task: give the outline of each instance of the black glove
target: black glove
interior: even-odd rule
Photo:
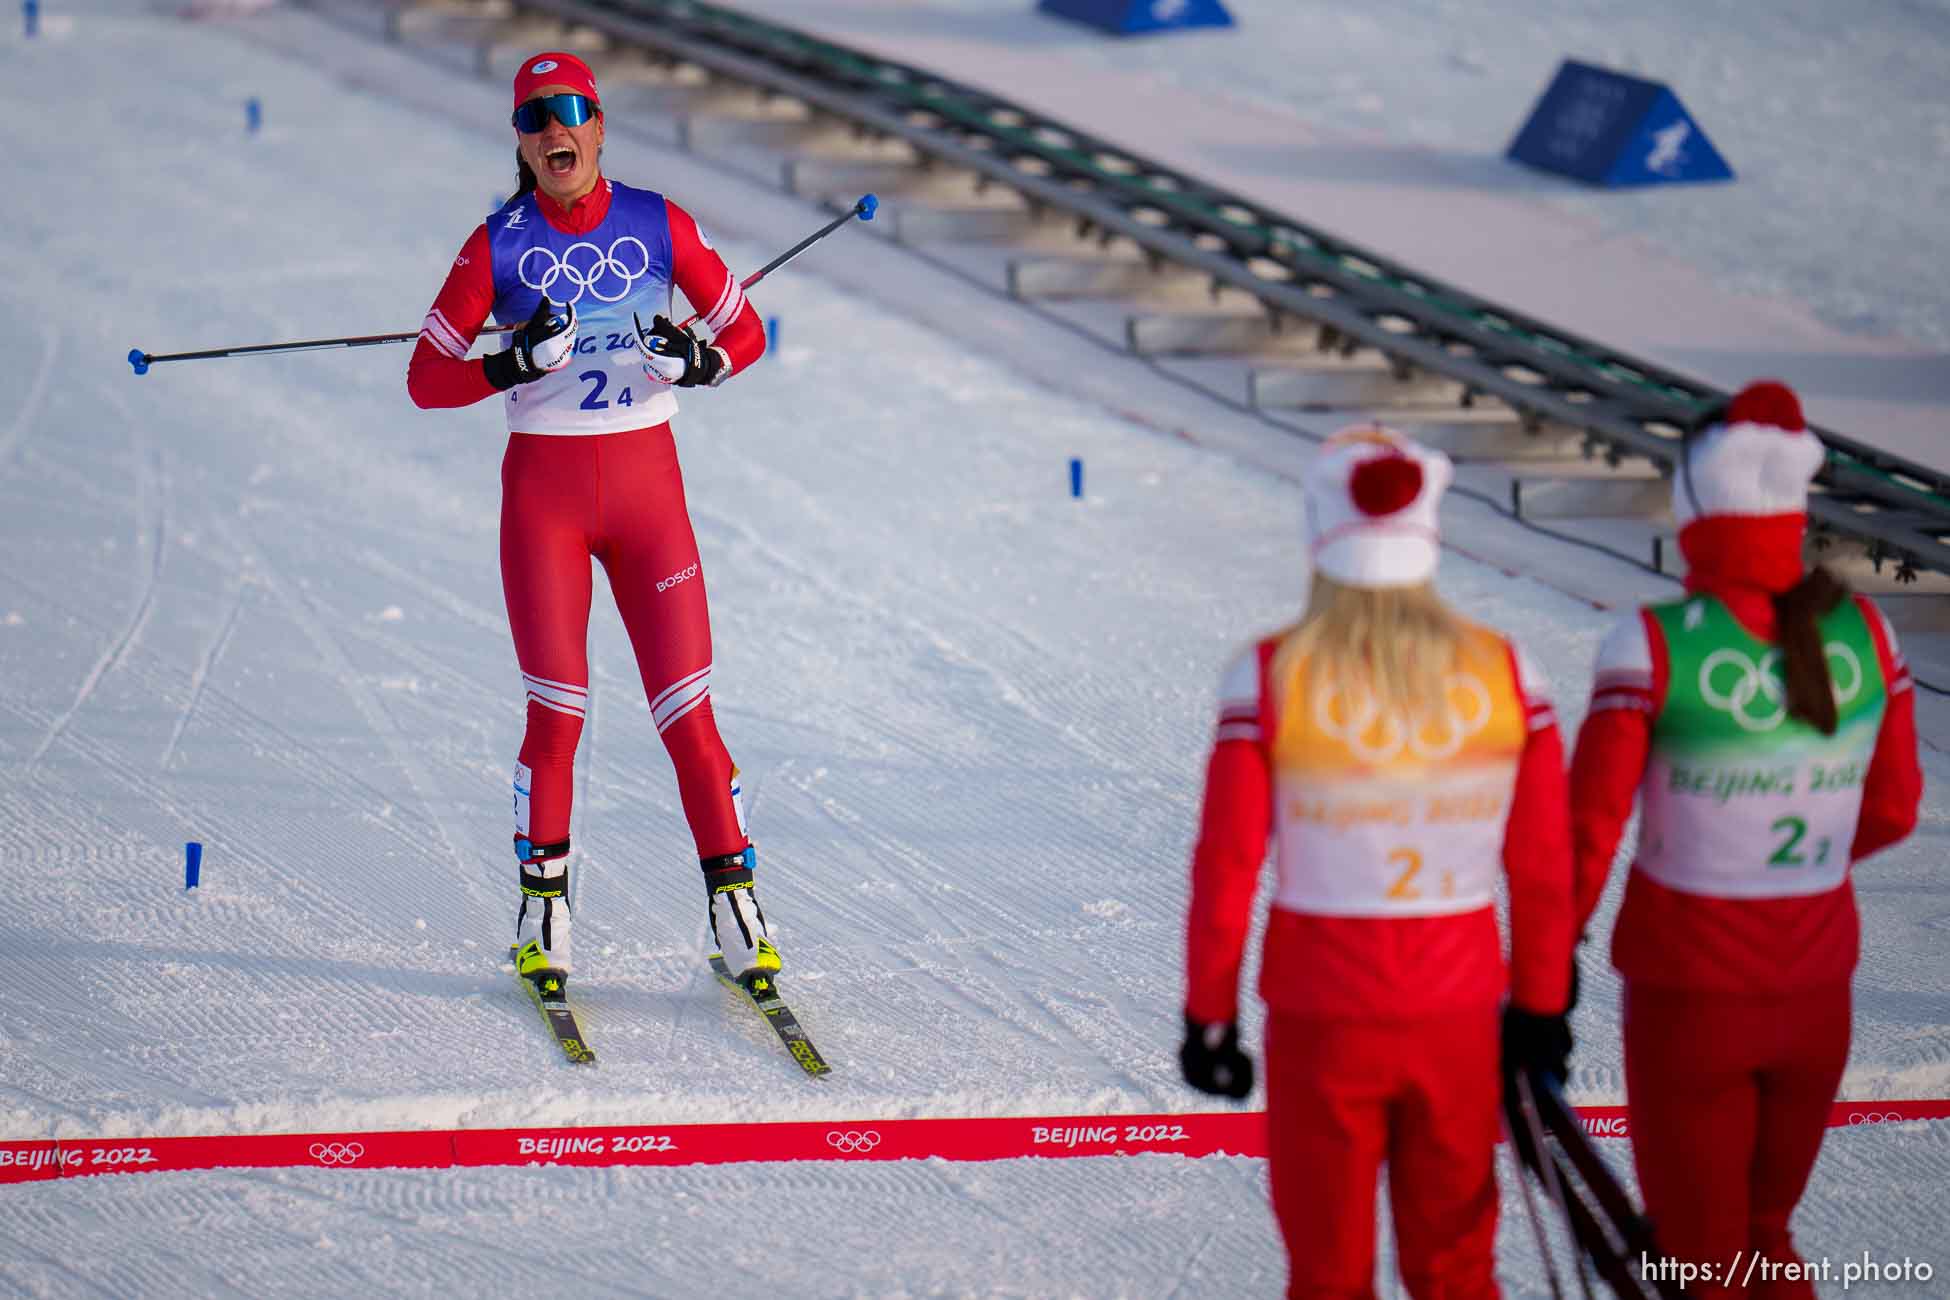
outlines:
[[[1212,1095],[1242,1100],[1251,1092],[1254,1081],[1253,1060],[1238,1048],[1237,1023],[1201,1023],[1187,1014],[1185,1018],[1185,1039],[1179,1054],[1182,1076],[1190,1086]]]
[[[1531,1070],[1551,1075],[1561,1087],[1568,1078],[1568,1060],[1573,1048],[1573,1039],[1569,1024],[1569,1014],[1541,1015],[1526,1011],[1512,1004],[1503,1011],[1501,1042],[1503,1066],[1506,1073],[1522,1070]]]
[[[525,324],[513,331],[509,349],[483,357],[485,376],[494,387],[504,391],[516,385],[532,382],[565,365],[574,354],[577,340],[577,322],[573,304],[565,304],[557,315],[545,293],[540,297],[534,312]]]
[[[646,373],[655,381],[680,387],[713,386],[729,374],[729,359],[722,349],[703,343],[687,328],[679,328],[666,316],[659,314],[647,330],[637,319],[637,342],[644,359]]]

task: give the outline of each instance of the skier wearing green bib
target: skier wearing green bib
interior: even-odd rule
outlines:
[[[1613,935],[1612,961],[1624,980],[1623,1026],[1630,1126],[1641,1190],[1664,1252],[1723,1272],[1743,1252],[1778,1264],[1796,1261],[1788,1223],[1812,1170],[1847,1057],[1860,927],[1848,871],[1852,863],[1903,838],[1915,827],[1921,787],[1910,675],[1883,614],[1822,569],[1803,572],[1807,488],[1826,455],[1789,387],[1770,381],[1750,385],[1688,435],[1675,475],[1673,505],[1688,571],[1684,598],[1635,610],[1601,645],[1589,713],[1574,750],[1571,785],[1579,931],[1590,921],[1635,802],[1642,812],[1639,842]],[[1812,1285],[1775,1275],[1741,1295],[1813,1298]],[[1700,1298],[1735,1294],[1724,1277],[1695,1287]]]

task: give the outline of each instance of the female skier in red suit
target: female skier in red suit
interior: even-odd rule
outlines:
[[[702,866],[714,935],[733,973],[780,967],[753,894],[754,854],[742,820],[737,773],[716,728],[710,700],[711,648],[705,587],[669,420],[677,408],[673,388],[719,385],[762,355],[765,335],[752,305],[689,214],[660,194],[614,183],[599,171],[605,124],[593,73],[574,55],[550,51],[525,60],[515,78],[513,116],[521,190],[468,237],[424,322],[408,372],[408,392],[421,407],[455,407],[502,394],[510,433],[503,464],[500,557],[508,613],[526,696],[527,723],[513,779],[515,849],[519,872],[518,967],[524,975],[560,985],[570,968],[568,890],[573,762],[588,695],[587,626],[592,600],[592,558],[603,564],[632,644],[652,714],[675,768],[680,796]],[[508,349],[469,360],[468,351],[489,314],[515,329]],[[683,291],[713,337],[708,344],[672,323],[672,288]],[[638,318],[655,322],[639,336]]]
[[[1625,1068],[1634,1156],[1649,1217],[1667,1255],[1716,1270],[1693,1294],[1813,1298],[1812,1284],[1783,1274],[1780,1265],[1797,1263],[1788,1223],[1813,1168],[1848,1054],[1859,927],[1849,866],[1912,831],[1921,794],[1911,677],[1881,611],[1802,559],[1808,486],[1825,457],[1790,388],[1772,381],[1752,384],[1688,436],[1674,484],[1674,510],[1688,567],[1684,597],[1631,611],[1600,647],[1590,710],[1578,738],[1571,775],[1579,929],[1596,907],[1627,819],[1640,806],[1639,842],[1612,940],[1612,961],[1624,979]],[[1750,1286],[1725,1274],[1740,1257],[1759,1262]]]
[[[1498,875],[1508,877],[1514,974],[1503,1049],[1526,1063],[1563,1071],[1571,938],[1571,881],[1562,746],[1543,680],[1521,652],[1497,632],[1463,619],[1436,595],[1437,506],[1452,473],[1446,458],[1384,429],[1362,428],[1332,438],[1305,477],[1314,577],[1307,609],[1298,624],[1243,650],[1224,678],[1192,873],[1182,1071],[1195,1088],[1239,1098],[1251,1091],[1252,1063],[1236,1043],[1238,981],[1255,887],[1271,835],[1278,869],[1259,987],[1268,1008],[1265,1046],[1272,1199],[1290,1258],[1289,1297],[1373,1298],[1376,1175],[1386,1162],[1402,1274],[1413,1296],[1459,1300],[1492,1297],[1497,1196],[1492,1159],[1499,1132],[1499,1012],[1507,982],[1493,906]]]

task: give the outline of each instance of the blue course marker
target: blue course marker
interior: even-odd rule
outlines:
[[[254,96],[246,100],[246,107],[247,130],[252,133],[256,133],[262,126],[262,108],[260,100]]]
[[[768,350],[776,351],[779,345],[780,329],[780,319],[776,314],[766,318],[765,325]]]
[[[200,865],[203,847],[200,842],[186,842],[185,879],[185,890],[198,888],[200,877]]]
[[[1081,499],[1083,495],[1083,461],[1079,458],[1071,458],[1069,462],[1071,496],[1075,499]]]

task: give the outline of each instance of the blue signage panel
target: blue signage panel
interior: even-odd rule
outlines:
[[[1605,180],[1614,187],[1674,182],[1731,180],[1735,173],[1669,89],[1662,89],[1631,139],[1622,148]]]
[[[1105,31],[1123,35],[1217,26],[1233,26],[1233,20],[1220,0],[1040,0],[1038,11],[1074,20]]]
[[[1732,179],[1734,173],[1668,87],[1660,83],[1566,59],[1512,143],[1507,156],[1534,167],[1605,187]]]

